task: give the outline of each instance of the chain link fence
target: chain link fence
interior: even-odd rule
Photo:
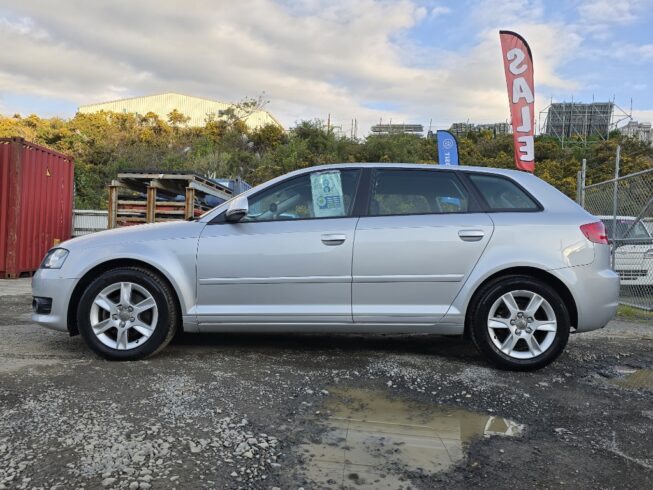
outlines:
[[[601,218],[605,224],[612,250],[612,266],[621,278],[620,303],[643,309],[653,311],[653,168],[644,171],[586,186],[581,182],[580,200],[582,205],[591,213]]]

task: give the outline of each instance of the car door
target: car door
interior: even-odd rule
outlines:
[[[443,317],[483,252],[493,232],[493,222],[480,208],[455,171],[387,168],[373,171],[368,215],[360,218],[356,230],[353,261],[352,307],[355,323],[433,324]]]
[[[219,330],[221,325],[237,323],[258,325],[294,324],[352,323],[351,304],[351,275],[353,240],[357,219],[352,212],[360,169],[344,169],[313,172],[285,180],[250,197],[248,214],[241,222],[227,223],[222,220],[206,226],[199,240],[197,267],[198,306],[197,311],[199,327],[202,331]]]

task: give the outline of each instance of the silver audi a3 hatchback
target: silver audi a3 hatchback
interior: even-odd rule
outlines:
[[[149,356],[164,348],[179,328],[186,332],[239,332],[430,333],[468,337],[488,360],[503,368],[528,370],[546,366],[562,353],[570,334],[602,328],[615,315],[620,280],[610,267],[607,239],[603,223],[551,186],[529,173],[488,168],[432,166],[412,164],[337,164],[299,170],[264,183],[219,206],[194,221],[162,223],[110,230],[70,240],[49,251],[33,280],[33,321],[82,338],[94,352],[110,360],[134,360]]]

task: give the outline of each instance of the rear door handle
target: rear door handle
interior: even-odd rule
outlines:
[[[459,230],[458,234],[461,240],[473,242],[474,241],[480,241],[485,236],[485,232],[481,230]]]
[[[321,237],[321,241],[326,245],[332,246],[335,245],[340,245],[346,241],[346,235],[342,234],[323,234]]]

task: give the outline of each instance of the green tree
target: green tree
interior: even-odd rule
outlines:
[[[180,126],[186,125],[190,120],[192,118],[186,116],[175,108],[168,114],[168,123],[173,127],[177,128]]]
[[[0,137],[22,137],[70,155],[75,158],[76,206],[80,208],[101,208],[106,206],[107,186],[118,172],[129,169],[181,169],[212,177],[231,178],[240,177],[254,185],[287,172],[313,165],[343,162],[399,162],[437,164],[437,143],[435,139],[406,134],[374,135],[361,139],[339,136],[318,120],[300,122],[285,132],[275,124],[251,129],[244,122],[265,103],[260,98],[246,100],[222,113],[208,116],[203,127],[188,127],[186,116],[174,109],[165,121],[152,112],[142,115],[105,112],[86,114],[77,113],[72,119],[42,118],[35,115],[0,117]],[[614,132],[607,141],[595,140],[586,145],[572,144],[562,148],[558,141],[544,135],[535,138],[536,174],[573,198],[576,192],[576,176],[583,158],[587,159],[587,179],[589,184],[612,178],[617,144],[621,146],[621,175],[653,167],[653,147]],[[463,134],[459,139],[459,151],[461,164],[504,168],[514,168],[512,135],[494,135],[489,132]]]

